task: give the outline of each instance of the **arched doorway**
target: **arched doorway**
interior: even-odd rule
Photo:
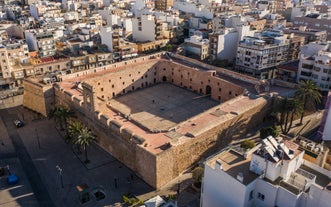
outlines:
[[[212,90],[212,89],[208,84],[206,87],[206,95],[210,95]]]
[[[163,76],[162,79],[163,82],[166,82],[167,81],[167,77],[165,76]]]

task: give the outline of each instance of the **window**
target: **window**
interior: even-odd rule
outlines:
[[[252,200],[253,198],[253,191],[254,190],[250,191],[249,198],[249,200]]]
[[[264,201],[265,197],[265,195],[261,193],[258,193],[258,198],[263,201]]]
[[[309,69],[313,69],[313,65],[303,63],[302,66],[302,68]]]

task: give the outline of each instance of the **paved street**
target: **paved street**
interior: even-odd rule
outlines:
[[[6,106],[4,106],[5,102],[0,103],[0,107],[6,107],[15,106],[11,108],[0,110],[0,129],[3,137],[0,141],[4,141],[5,147],[0,144],[0,166],[4,166],[10,163],[11,168],[19,175],[20,181],[17,186],[20,186],[21,190],[20,195],[11,193],[13,190],[7,185],[1,185],[1,189],[0,196],[6,198],[6,202],[0,202],[0,207],[19,206],[53,206],[57,206],[61,207],[66,206],[111,206],[117,203],[121,203],[123,194],[128,193],[132,193],[142,200],[146,200],[157,194],[161,195],[176,194],[178,182],[181,181],[181,191],[178,202],[179,206],[192,207],[198,207],[199,201],[198,202],[199,192],[190,190],[191,176],[189,173],[182,176],[170,183],[162,189],[156,191],[139,178],[129,169],[103,150],[98,145],[93,145],[88,148],[88,155],[91,162],[87,164],[84,163],[84,153],[81,153],[70,144],[66,143],[63,138],[64,131],[56,130],[54,120],[40,119],[37,114],[21,106],[16,106],[15,101],[19,102],[19,96],[17,100],[7,100]],[[91,193],[97,189],[102,189],[106,194],[106,198],[97,202],[95,197],[91,195],[91,200],[83,205],[79,201],[76,186],[82,184],[87,184]],[[26,125],[20,129],[16,128],[12,122],[16,118],[23,119]],[[56,166],[62,168],[63,189],[60,174]]]

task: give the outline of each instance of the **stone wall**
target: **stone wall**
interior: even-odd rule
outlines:
[[[54,90],[52,86],[48,85],[40,84],[32,80],[27,79],[23,81],[24,89],[23,102],[23,106],[24,106],[33,110],[41,114],[46,117],[47,117],[50,111],[52,106],[54,106]]]
[[[136,172],[136,174],[152,186],[157,187],[156,178],[156,156],[143,149],[142,143],[136,141],[134,133],[120,125],[116,120],[110,120],[107,116],[97,112],[90,112],[84,107],[84,103],[78,102],[74,102],[75,98],[72,94],[67,93],[63,91],[59,87],[55,87],[55,91],[56,103],[69,107],[76,112],[76,116],[89,128],[90,128],[97,137],[97,143],[105,150],[132,170]]]
[[[144,64],[133,64],[119,70],[116,70],[112,72],[98,75],[85,81],[85,83],[89,85],[93,88],[94,100],[98,98],[104,101],[109,100],[116,96],[121,95],[162,82],[168,82],[200,94],[202,95],[206,95],[210,94],[214,100],[222,101],[226,101],[242,94],[244,90],[241,87],[226,81],[216,76],[216,71],[212,70],[208,71],[203,71],[195,69],[167,60],[155,60],[146,60]]]
[[[239,86],[224,80],[216,76],[216,71],[212,70],[200,70],[196,69],[170,61],[166,60],[160,60],[157,66],[159,73],[159,79],[162,81],[166,81],[168,82],[200,94],[205,95],[210,94],[212,99],[224,102],[237,96],[243,94],[244,90],[243,88]]]
[[[246,109],[237,115],[228,116],[226,117],[218,123],[195,138],[184,137],[187,140],[178,145],[176,145],[157,155],[157,182],[158,186],[163,186],[176,177],[181,173],[199,161],[203,160],[229,144],[233,139],[238,139],[248,131],[261,124],[264,117],[270,112],[272,100],[261,98],[249,106],[245,106]]]

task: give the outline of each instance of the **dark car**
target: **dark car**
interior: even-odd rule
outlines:
[[[14,125],[19,128],[20,127],[24,126],[24,123],[22,121],[18,120],[14,120]]]

